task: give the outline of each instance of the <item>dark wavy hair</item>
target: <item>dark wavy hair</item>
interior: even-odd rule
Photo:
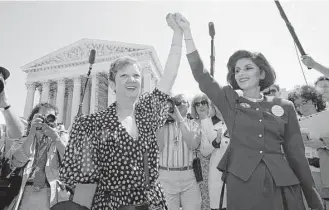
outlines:
[[[308,85],[304,85],[298,88],[297,88],[288,94],[288,100],[292,101],[294,104],[295,108],[297,108],[297,104],[294,102],[298,99],[301,99],[310,100],[315,104],[317,112],[320,112],[326,109],[326,103],[322,96],[322,95],[315,87]],[[297,110],[299,115],[303,115],[302,114]]]
[[[26,137],[29,133],[31,127],[31,123],[34,117],[34,115],[38,113],[41,107],[43,107],[51,109],[55,111],[55,116],[57,116],[59,112],[58,108],[55,106],[49,103],[45,102],[41,103],[40,103],[35,106],[31,112],[28,118],[27,119],[28,124],[26,130],[26,135],[25,133]]]
[[[227,64],[228,72],[227,77],[227,81],[235,90],[240,89],[241,89],[238,85],[235,79],[235,68],[237,61],[243,58],[248,58],[258,66],[261,72],[265,72],[265,78],[261,80],[259,85],[260,87],[260,91],[262,91],[267,88],[271,86],[275,82],[276,78],[276,74],[274,70],[269,63],[265,57],[262,53],[255,53],[245,50],[238,50],[230,57],[228,62]]]

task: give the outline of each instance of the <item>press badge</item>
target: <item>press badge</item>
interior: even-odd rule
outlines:
[[[275,116],[280,117],[284,115],[284,110],[281,106],[277,105],[274,105],[271,109],[271,111]]]

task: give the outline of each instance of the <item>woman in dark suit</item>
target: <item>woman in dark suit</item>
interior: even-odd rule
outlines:
[[[301,210],[305,209],[302,198],[301,189],[304,193],[308,204],[312,209],[324,209],[323,205],[315,186],[304,152],[304,146],[293,104],[287,100],[263,96],[261,91],[273,84],[276,77],[274,71],[264,56],[260,53],[253,53],[243,50],[236,51],[230,58],[227,65],[228,69],[227,79],[231,86],[220,86],[204,67],[193,41],[189,23],[182,15],[176,14],[176,23],[183,29],[187,48],[187,57],[194,77],[199,84],[200,88],[220,110],[231,135],[231,144],[219,164],[218,169],[223,171],[227,169],[227,210]],[[236,92],[239,88],[242,92],[240,96]]]

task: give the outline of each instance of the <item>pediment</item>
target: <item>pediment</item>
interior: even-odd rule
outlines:
[[[81,40],[40,58],[25,65],[20,68],[26,72],[37,69],[45,69],[53,66],[57,66],[74,63],[88,62],[91,49],[96,49],[96,61],[106,57],[110,57],[115,55],[135,52],[142,51],[148,51],[150,50],[155,52],[153,46],[126,43],[109,41],[89,39],[83,39]]]

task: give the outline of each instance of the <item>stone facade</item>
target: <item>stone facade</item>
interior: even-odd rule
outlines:
[[[82,98],[88,71],[91,65],[88,63],[90,50],[95,48],[96,52],[96,59],[91,71],[83,100],[82,114],[87,114],[96,112],[104,109],[115,101],[115,94],[109,85],[108,76],[108,70],[111,63],[117,58],[123,56],[128,56],[135,57],[141,64],[143,77],[142,92],[148,92],[152,90],[162,76],[163,70],[156,53],[152,46],[88,39],[82,39],[82,40],[49,54],[20,68],[27,74],[27,79],[26,83],[27,93],[24,114],[24,118],[26,119],[36,104],[42,102],[48,102],[55,105],[59,108],[59,116],[58,122],[63,123],[67,129],[70,126],[78,112],[80,101]]]

